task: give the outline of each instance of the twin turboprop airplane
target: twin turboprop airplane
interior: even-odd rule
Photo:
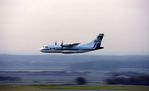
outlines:
[[[61,44],[57,44],[57,43],[56,41],[54,45],[44,45],[41,49],[40,47],[40,52],[47,53],[61,53],[66,54],[79,53],[83,53],[96,50],[105,48],[100,46],[102,45],[101,44],[104,34],[102,33],[98,35],[97,38],[89,43],[85,44],[76,43],[70,44],[63,44],[63,41]]]

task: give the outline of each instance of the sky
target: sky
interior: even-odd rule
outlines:
[[[102,55],[100,54],[113,55],[120,55],[118,54],[127,55],[131,54],[134,55],[148,55],[149,53],[149,35],[148,37],[149,31],[149,0],[0,0],[0,54],[41,54],[38,49],[45,44],[50,44],[55,42],[55,41],[59,42],[64,41],[64,43],[71,43],[76,42],[85,43],[89,42],[94,39],[100,32],[105,34],[102,45],[105,49],[87,53],[84,54]]]

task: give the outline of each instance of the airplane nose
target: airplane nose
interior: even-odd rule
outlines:
[[[43,52],[43,48],[40,48],[40,52]]]

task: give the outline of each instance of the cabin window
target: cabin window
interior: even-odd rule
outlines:
[[[51,48],[51,50],[55,50],[55,48]]]

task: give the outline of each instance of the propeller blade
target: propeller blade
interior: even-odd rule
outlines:
[[[55,41],[55,45],[57,45],[57,41]]]
[[[63,42],[62,40],[61,45],[63,48]]]

